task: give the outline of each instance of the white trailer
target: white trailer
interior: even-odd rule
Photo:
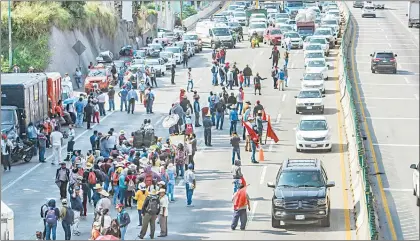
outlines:
[[[10,209],[2,200],[1,205],[1,234],[0,239],[3,240],[14,240],[14,213],[12,209]]]
[[[419,15],[420,7],[420,3],[417,1],[409,1],[408,6],[408,15],[407,13],[408,19],[408,27],[411,28],[415,25],[419,26],[420,22],[420,13]]]

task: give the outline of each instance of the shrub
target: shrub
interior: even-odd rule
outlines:
[[[183,20],[193,15],[197,14],[197,11],[194,6],[184,6],[183,9],[182,14],[182,18]]]

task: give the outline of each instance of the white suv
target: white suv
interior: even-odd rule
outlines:
[[[305,150],[325,150],[329,152],[332,150],[331,133],[325,116],[316,116],[313,115],[309,116],[302,116],[296,129],[296,151],[299,152]]]
[[[415,195],[417,200],[416,202],[417,206],[420,206],[420,192],[419,188],[420,188],[419,184],[419,180],[420,176],[419,175],[420,167],[420,163],[418,164],[412,164],[411,163],[410,168],[414,170],[413,173],[413,195]]]
[[[362,15],[361,13],[362,18],[369,16],[375,18],[376,18],[376,14],[375,7],[372,5],[365,6],[367,5],[365,5],[362,10]]]
[[[303,89],[305,90],[301,90],[297,96],[295,96],[296,100],[296,114],[303,113],[317,113],[323,114],[324,112],[324,104],[323,97],[326,97],[317,89]]]

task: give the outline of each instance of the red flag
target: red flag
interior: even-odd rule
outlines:
[[[269,119],[267,127],[267,137],[268,137],[273,140],[274,140],[275,144],[276,143],[280,140],[279,139],[273,129],[271,124],[271,120]]]
[[[258,136],[257,134],[247,122],[242,121],[243,126],[245,127],[249,135],[251,140],[255,140],[253,139],[259,140]],[[257,148],[259,147],[258,143],[255,143]]]
[[[263,121],[267,121],[267,116],[264,110],[263,111],[262,115],[263,113],[262,118]]]

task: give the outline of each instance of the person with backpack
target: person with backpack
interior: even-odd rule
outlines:
[[[212,78],[212,85],[214,86],[218,86],[218,77],[217,79],[218,72],[218,68],[219,70],[218,66],[217,61],[213,61],[213,64],[211,68]]]
[[[152,190],[154,191],[150,192],[145,201],[142,208],[143,222],[142,220],[143,224],[140,234],[137,236],[141,239],[143,239],[146,234],[149,224],[150,226],[150,238],[152,239],[154,238],[155,226],[157,217],[160,212],[160,200],[158,196],[157,195],[156,190]]]
[[[139,189],[136,193],[134,197],[134,200],[137,200],[137,207],[139,219],[139,225],[137,226],[142,226],[142,211],[143,205],[146,199],[146,198],[149,194],[147,190],[146,186],[147,185],[143,182],[139,184]]]
[[[67,197],[67,184],[69,183],[70,179],[70,171],[66,166],[66,162],[62,161],[60,163],[60,168],[57,169],[55,178],[55,182],[59,188],[60,192],[60,195],[61,199],[66,199]]]
[[[124,205],[124,201],[126,196],[127,188],[126,178],[128,169],[123,169],[120,174],[119,177],[118,186],[119,184],[119,203],[123,205]]]
[[[111,172],[111,177],[114,195],[113,193],[113,204],[116,205],[117,203],[117,199],[119,200],[120,191],[119,188],[119,177],[122,170],[122,165],[118,163],[115,168],[117,169],[112,173]]]
[[[125,207],[132,207],[132,198],[136,189],[136,175],[134,175],[132,170],[128,170],[127,172],[127,176],[125,177],[125,181],[127,184],[127,189],[124,201],[125,205]]]
[[[216,110],[216,129],[224,130],[223,129],[224,118],[224,114],[226,107],[226,106],[225,102],[223,98],[220,98],[219,102],[217,103],[215,108]]]
[[[56,233],[57,223],[60,216],[60,212],[58,208],[56,208],[56,201],[53,199],[51,199],[48,203],[48,209],[45,214],[46,228],[46,234],[45,236],[46,240],[51,240],[51,236],[52,236],[52,240],[56,240]]]
[[[46,236],[46,214],[48,210],[49,206],[49,200],[48,202],[43,204],[40,209],[40,215],[43,221],[44,228],[42,234],[42,240],[44,240]]]
[[[116,206],[117,212],[118,210],[117,219],[121,233],[121,240],[125,240],[125,236],[127,229],[128,226],[130,222],[130,217],[129,215],[124,208],[124,204],[119,204]]]
[[[60,218],[64,232],[65,236],[65,240],[71,240],[71,225],[73,225],[74,219],[74,213],[72,209],[67,206],[67,199],[63,199],[62,201],[61,199],[62,205],[62,206],[60,210]]]
[[[82,194],[79,192],[81,191],[79,186],[76,186],[70,198],[71,209],[72,209],[74,214],[73,221],[73,235],[79,236],[80,235],[79,226],[80,218],[82,211],[87,212],[84,210],[82,202],[82,197],[81,199]],[[86,216],[86,213],[85,214],[84,216]]]

